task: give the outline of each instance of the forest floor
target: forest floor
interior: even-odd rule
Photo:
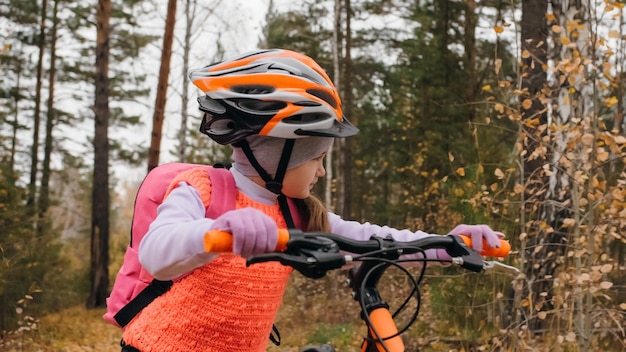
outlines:
[[[105,322],[102,317],[106,309],[98,309],[88,310],[83,307],[73,307],[58,313],[49,314],[38,319],[37,323],[7,336],[0,344],[0,350],[10,352],[73,352],[83,351],[116,352],[120,351],[119,343],[121,334],[119,329]]]
[[[121,329],[106,323],[102,318],[106,308],[88,310],[82,305],[66,309],[60,312],[45,315],[34,320],[24,319],[21,330],[15,331],[0,339],[0,352],[120,352]],[[299,352],[303,346],[311,344],[317,345],[329,342],[340,352],[358,352],[362,338],[362,323],[325,324],[315,323],[306,324],[302,322],[302,314],[292,305],[287,305],[278,313],[277,322],[282,339],[280,348],[268,342],[267,352]],[[443,337],[431,339],[421,333],[418,325],[405,334],[408,351],[419,350],[423,352],[442,351],[479,351],[488,350],[509,351],[510,349],[499,349],[487,343],[468,348],[471,344],[465,343],[461,340],[447,340]],[[527,341],[526,351],[579,351],[574,344],[546,345],[538,341]],[[315,311],[328,314],[336,309],[322,309],[318,307]],[[618,351],[611,348],[607,349],[593,348],[589,351]],[[339,320],[331,317],[331,321]]]
[[[101,352],[120,352],[121,330],[105,322],[101,316],[105,313],[105,308],[88,310],[82,306],[78,306],[55,313],[49,314],[40,318],[34,323],[29,323],[27,328],[7,335],[4,340],[0,339],[0,351],[7,352],[86,352],[94,351]],[[281,335],[291,335],[291,338],[283,339],[283,344],[279,347],[269,345],[266,352],[298,352],[299,348],[290,346],[301,345],[303,338],[299,334],[290,332],[288,327],[282,326],[286,329],[281,329]],[[344,347],[340,351],[351,352],[358,351],[357,347]]]

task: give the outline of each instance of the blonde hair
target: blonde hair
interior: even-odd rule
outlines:
[[[295,203],[300,213],[303,217],[303,222],[305,225],[303,231],[309,231],[330,232],[330,225],[328,219],[327,209],[321,200],[312,194],[310,196],[304,199],[295,199]]]

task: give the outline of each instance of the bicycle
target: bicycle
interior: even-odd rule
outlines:
[[[275,261],[292,267],[306,277],[314,279],[322,278],[328,271],[338,269],[351,262],[361,262],[349,270],[349,285],[353,292],[353,298],[359,302],[361,309],[361,318],[367,326],[367,334],[361,346],[361,352],[404,352],[405,346],[400,335],[406,331],[417,318],[420,300],[418,288],[427,265],[422,265],[417,279],[400,264],[413,261],[427,262],[436,260],[423,259],[425,255],[424,251],[428,249],[445,249],[452,258],[449,262],[475,272],[497,268],[512,272],[518,272],[515,268],[496,261],[486,261],[483,256],[504,257],[510,253],[510,244],[503,239],[499,248],[490,248],[484,244],[482,253],[478,253],[471,248],[471,241],[469,237],[456,235],[432,236],[408,242],[400,242],[389,237],[385,238],[373,236],[368,240],[360,241],[329,233],[317,232],[304,232],[292,229],[288,230],[282,229],[279,233],[279,242],[275,252],[255,256],[247,259],[247,265],[264,262]],[[379,294],[377,284],[387,269],[392,266],[397,267],[409,276],[414,288],[409,296],[393,315],[388,305]],[[230,233],[215,230],[205,237],[205,248],[209,248],[214,252],[229,252],[232,247],[232,239]],[[409,322],[401,330],[395,325],[394,317],[401,312],[413,296],[417,301],[417,307]],[[335,352],[331,346],[326,345],[318,347],[311,346],[301,351],[306,352]],[[423,253],[423,258],[415,259],[400,259],[401,255]]]

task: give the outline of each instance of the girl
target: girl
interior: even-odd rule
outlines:
[[[158,214],[140,245],[139,254],[141,264],[158,280],[177,280],[168,291],[144,308],[127,327],[123,335],[124,351],[200,351],[263,352],[292,269],[276,263],[263,263],[246,267],[244,258],[273,250],[277,246],[277,229],[298,227],[305,230],[330,232],[356,239],[368,239],[372,234],[390,235],[399,240],[410,240],[432,235],[419,231],[399,230],[384,226],[347,221],[329,211],[309,192],[324,173],[323,160],[335,137],[349,137],[359,131],[343,116],[339,97],[333,84],[321,67],[308,56],[286,50],[264,50],[249,53],[233,59],[190,71],[190,80],[205,93],[197,100],[204,115],[200,130],[218,143],[232,145],[234,163],[231,169],[237,188],[235,208],[214,219],[205,217],[205,205],[210,196],[210,179],[189,174],[174,182],[171,191],[158,210]],[[484,225],[460,225],[450,233],[471,235],[475,249],[481,250],[483,237],[491,247],[498,246],[501,234]],[[213,229],[228,231],[233,235],[233,253],[223,254],[206,252],[203,244],[204,234]],[[444,251],[428,250],[426,256],[432,259],[450,259]]]

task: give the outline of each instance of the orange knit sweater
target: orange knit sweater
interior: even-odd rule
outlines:
[[[263,263],[246,267],[245,259],[231,254],[224,254],[174,283],[170,290],[150,303],[127,327],[123,335],[124,341],[143,352],[170,351],[251,352],[265,352],[272,326],[283,296],[291,269],[278,263]],[[252,207],[259,209],[276,220],[279,228],[285,228],[286,224],[278,205],[267,205],[257,202],[238,192],[235,208]],[[202,198],[208,200],[207,191],[210,195],[210,183],[196,187],[202,190]]]

